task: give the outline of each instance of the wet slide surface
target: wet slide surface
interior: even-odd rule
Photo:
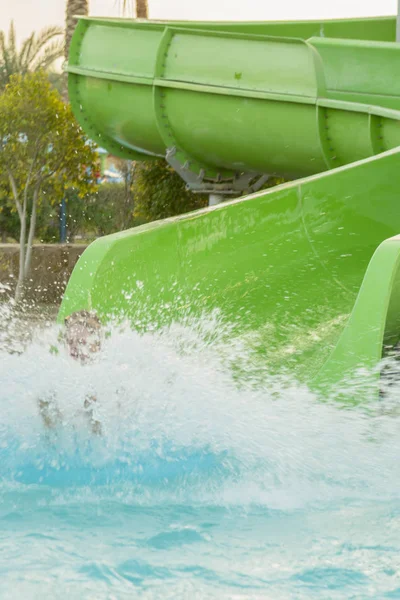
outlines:
[[[92,308],[104,315],[119,314],[130,319],[139,330],[216,311],[228,335],[240,339],[251,355],[274,371],[286,371],[303,381],[337,382],[343,374],[359,367],[374,367],[387,346],[395,343],[399,333],[395,307],[397,299],[398,239],[385,243],[400,231],[398,199],[400,124],[400,85],[393,75],[400,60],[400,49],[394,42],[394,19],[385,19],[289,24],[218,24],[148,23],[119,20],[81,19],[74,37],[68,69],[71,101],[78,119],[89,135],[114,153],[125,158],[150,160],[164,155],[193,188],[219,190],[238,189],[244,179],[277,173],[293,181],[276,188],[228,201],[217,207],[99,239],[83,255],[71,277],[59,318],[78,308]],[[360,293],[369,298],[355,302]]]

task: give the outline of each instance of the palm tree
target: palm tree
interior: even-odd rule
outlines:
[[[84,16],[88,15],[89,11],[89,0],[67,0],[66,9],[66,19],[65,42],[65,60],[68,61],[70,44],[77,22],[75,18],[76,15],[80,15]]]
[[[136,0],[136,17],[139,18],[144,19],[148,19],[148,4],[147,0]]]
[[[62,28],[53,26],[45,28],[38,33],[33,32],[23,43],[20,50],[17,49],[15,29],[14,23],[11,22],[8,39],[3,31],[0,32],[0,91],[3,91],[9,80],[12,74],[18,74],[23,75],[28,72],[49,69],[57,59],[63,56],[63,46],[62,37],[64,33]]]

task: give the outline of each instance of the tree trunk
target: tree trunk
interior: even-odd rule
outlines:
[[[26,210],[24,210],[20,218],[21,222],[19,243],[20,247],[19,260],[19,271],[16,289],[14,298],[16,302],[20,302],[23,297],[23,290],[25,278],[26,277],[25,270],[25,249],[26,227]]]
[[[35,187],[32,202],[32,207],[30,219],[30,223],[28,236],[28,240],[26,242],[26,226],[27,216],[26,203],[24,204],[24,208],[21,217],[20,242],[19,269],[19,274],[14,298],[16,302],[20,302],[23,298],[25,281],[29,272],[32,254],[32,251],[36,225],[37,205],[40,188],[40,183]]]
[[[73,17],[76,15],[88,15],[89,9],[89,4],[88,0],[67,0],[66,11],[66,24],[65,47],[65,60],[68,61],[70,44],[77,22],[77,20]]]
[[[30,225],[25,258],[24,269],[24,273],[25,277],[28,275],[30,267],[34,237],[35,233],[36,225],[36,220],[37,206],[39,191],[39,187],[35,187],[32,203],[32,208],[30,221]]]
[[[148,5],[147,0],[136,0],[136,17],[142,19],[148,19]]]
[[[25,189],[23,206],[22,205],[16,182],[12,173],[6,166],[8,175],[20,222],[20,236],[19,240],[20,244],[19,263],[19,274],[14,298],[18,302],[22,299],[23,293],[23,287],[25,276],[24,270],[25,260],[25,248],[26,226],[27,206],[26,208],[27,200],[27,188]],[[31,170],[28,177],[27,185],[29,185]]]

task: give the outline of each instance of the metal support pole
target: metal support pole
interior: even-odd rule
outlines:
[[[209,196],[209,206],[214,206],[224,201],[224,196],[220,194],[215,194],[211,193]]]
[[[66,243],[67,234],[66,219],[66,202],[65,197],[63,197],[60,206],[60,243]]]
[[[397,5],[397,10],[396,29],[396,41],[399,42],[400,42],[400,0],[398,0]]]

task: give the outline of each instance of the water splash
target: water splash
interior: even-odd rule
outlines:
[[[226,343],[226,333],[215,316],[187,326],[139,335],[124,327],[112,328],[97,362],[83,367],[68,357],[59,339],[59,329],[53,325],[36,332],[13,354],[4,340],[0,349],[1,389],[0,461],[2,476],[0,491],[1,541],[16,556],[20,571],[17,582],[0,555],[0,570],[5,573],[0,592],[3,598],[12,584],[20,595],[54,593],[59,553],[66,557],[59,579],[70,584],[70,597],[87,597],[91,597],[120,597],[263,598],[380,597],[396,591],[400,488],[399,385],[391,385],[384,399],[370,405],[344,408],[332,398],[319,399],[302,385],[264,373],[254,386],[250,376],[240,386],[232,377],[232,364],[246,365],[240,343]],[[38,409],[38,398],[53,393],[61,415],[58,427],[46,431]],[[90,391],[98,396],[97,417],[102,425],[102,436],[92,436],[82,409],[84,396]],[[48,568],[39,572],[33,556],[39,546],[48,555],[38,562]],[[82,548],[78,551],[71,540],[78,534]]]

